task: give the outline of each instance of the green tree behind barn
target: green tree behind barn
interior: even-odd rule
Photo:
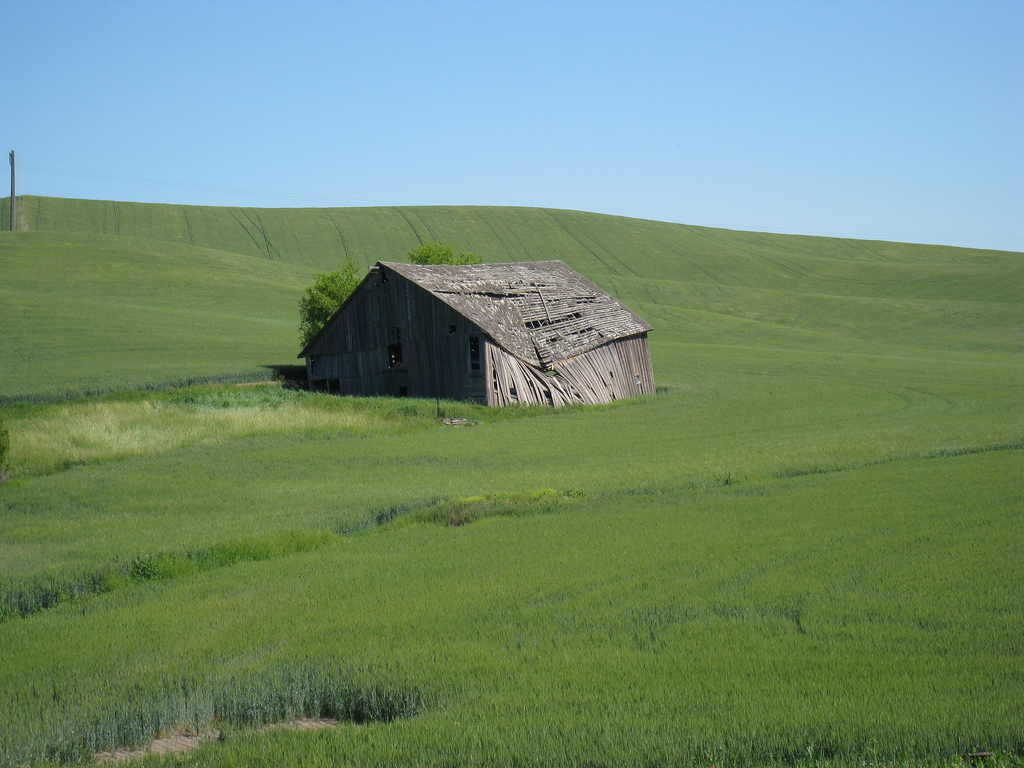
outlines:
[[[359,268],[354,262],[350,261],[337,270],[329,273],[318,273],[314,275],[315,282],[306,288],[305,292],[299,303],[300,315],[299,331],[301,343],[304,347],[317,334],[358,285],[362,278]]]
[[[469,265],[482,263],[482,259],[474,254],[461,250],[456,254],[454,247],[433,241],[428,241],[408,253],[409,262],[414,264],[431,265]]]

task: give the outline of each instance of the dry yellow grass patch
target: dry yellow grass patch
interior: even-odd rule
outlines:
[[[300,401],[290,401],[268,408],[240,407],[205,409],[170,401],[146,400],[131,402],[86,402],[61,405],[38,416],[11,422],[11,463],[15,474],[45,474],[76,465],[132,456],[152,455],[192,445],[217,443],[258,435],[316,430],[359,431],[380,426],[384,421],[377,414],[349,410],[314,408]]]

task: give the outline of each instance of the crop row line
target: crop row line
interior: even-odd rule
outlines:
[[[308,552],[337,544],[345,538],[388,525],[403,517],[402,524],[418,523],[457,527],[489,517],[502,516],[520,516],[549,513],[559,510],[564,502],[582,497],[582,492],[545,489],[537,492],[514,494],[493,494],[462,498],[436,498],[423,502],[370,510],[358,521],[336,523],[333,530],[313,529],[295,529],[259,536],[247,536],[229,540],[203,549],[140,555],[123,562],[117,561],[91,571],[74,575],[50,575],[27,581],[11,581],[0,587],[0,624],[18,617],[26,618],[59,605],[76,602],[128,586],[153,581],[164,581],[245,562],[258,562],[297,553]]]

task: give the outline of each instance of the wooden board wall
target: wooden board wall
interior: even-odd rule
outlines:
[[[418,286],[393,272],[382,270],[364,282],[343,308],[342,312],[310,346],[310,382],[312,387],[352,395],[379,395],[446,398],[485,401],[483,335],[477,326]],[[470,358],[470,339],[476,336],[481,349],[479,370],[473,370]],[[401,365],[390,366],[389,344],[401,345]]]
[[[488,405],[502,406],[514,403],[537,403],[558,406],[570,403],[609,403],[615,400],[656,392],[646,333],[610,342],[591,351],[556,365],[552,372],[545,372],[514,357],[495,345],[488,344]]]

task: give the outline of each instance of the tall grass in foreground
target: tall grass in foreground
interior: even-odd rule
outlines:
[[[193,445],[209,445],[259,435],[310,432],[371,432],[397,428],[400,421],[405,429],[430,422],[414,407],[369,401],[358,403],[267,385],[241,386],[228,384],[172,390],[168,393],[122,393],[101,399],[19,408],[27,416],[12,421],[13,475],[46,474],[78,465],[128,457],[153,455]]]
[[[108,595],[0,626],[7,656],[0,663],[0,684],[13,702],[4,735],[12,743],[59,744],[65,731],[104,730],[96,714],[173,710],[179,700],[165,681],[246,680],[294,666],[342,667],[358,690],[416,691],[417,717],[309,736],[236,734],[168,764],[221,766],[320,765],[495,766],[948,765],[975,750],[1022,753],[1024,619],[1019,598],[1024,555],[1012,545],[1021,523],[1020,491],[1006,479],[1020,475],[1021,452],[1001,451],[877,465],[844,472],[644,495],[588,496],[564,501],[564,512],[484,519],[472,525],[441,526],[410,511],[372,535],[354,536],[348,544],[132,586]]]
[[[356,681],[349,672],[336,666],[291,663],[276,668],[238,671],[204,678],[155,676],[144,686],[134,685],[105,700],[99,699],[74,717],[61,717],[59,703],[76,697],[77,691],[65,687],[59,680],[34,687],[32,696],[50,699],[59,706],[50,709],[32,729],[15,733],[6,730],[0,742],[0,766],[18,766],[41,761],[64,763],[88,761],[93,754],[120,748],[144,746],[155,738],[178,732],[204,733],[214,729],[250,728],[302,718],[329,718],[352,723],[387,722],[417,714],[422,706],[419,690]]]
[[[116,392],[102,397],[77,399],[67,403],[11,404],[11,460],[13,476],[48,474],[80,465],[137,456],[150,456],[190,446],[219,444],[254,436],[333,433],[378,434],[414,432],[432,425],[437,417],[457,416],[496,422],[530,416],[553,416],[551,409],[533,406],[492,409],[465,403],[389,398],[343,398],[283,387],[274,382],[256,382],[245,384],[208,384],[159,391],[145,390]],[[561,410],[563,414],[596,407],[574,406]]]
[[[0,580],[0,623],[18,617],[25,618],[62,604],[74,603],[90,597],[148,581],[159,581],[183,577],[207,570],[229,566],[244,562],[257,562],[300,552],[307,552],[340,542],[338,535],[327,531],[292,530],[259,536],[248,536],[219,543],[210,547],[182,552],[169,551],[152,554],[141,554],[123,562],[114,561],[84,573],[53,573],[27,580]]]
[[[371,510],[360,520],[334,523],[335,532],[323,530],[285,530],[259,536],[246,536],[199,549],[180,552],[170,551],[138,555],[124,561],[115,560],[84,573],[51,573],[30,579],[0,579],[0,623],[17,617],[26,618],[45,610],[137,584],[186,577],[202,571],[311,551],[340,543],[342,537],[365,532],[386,526],[390,529],[422,523],[456,527],[495,517],[517,517],[566,511],[583,496],[582,492],[545,489],[537,492],[512,494],[485,494],[467,498],[435,499],[419,503]]]

